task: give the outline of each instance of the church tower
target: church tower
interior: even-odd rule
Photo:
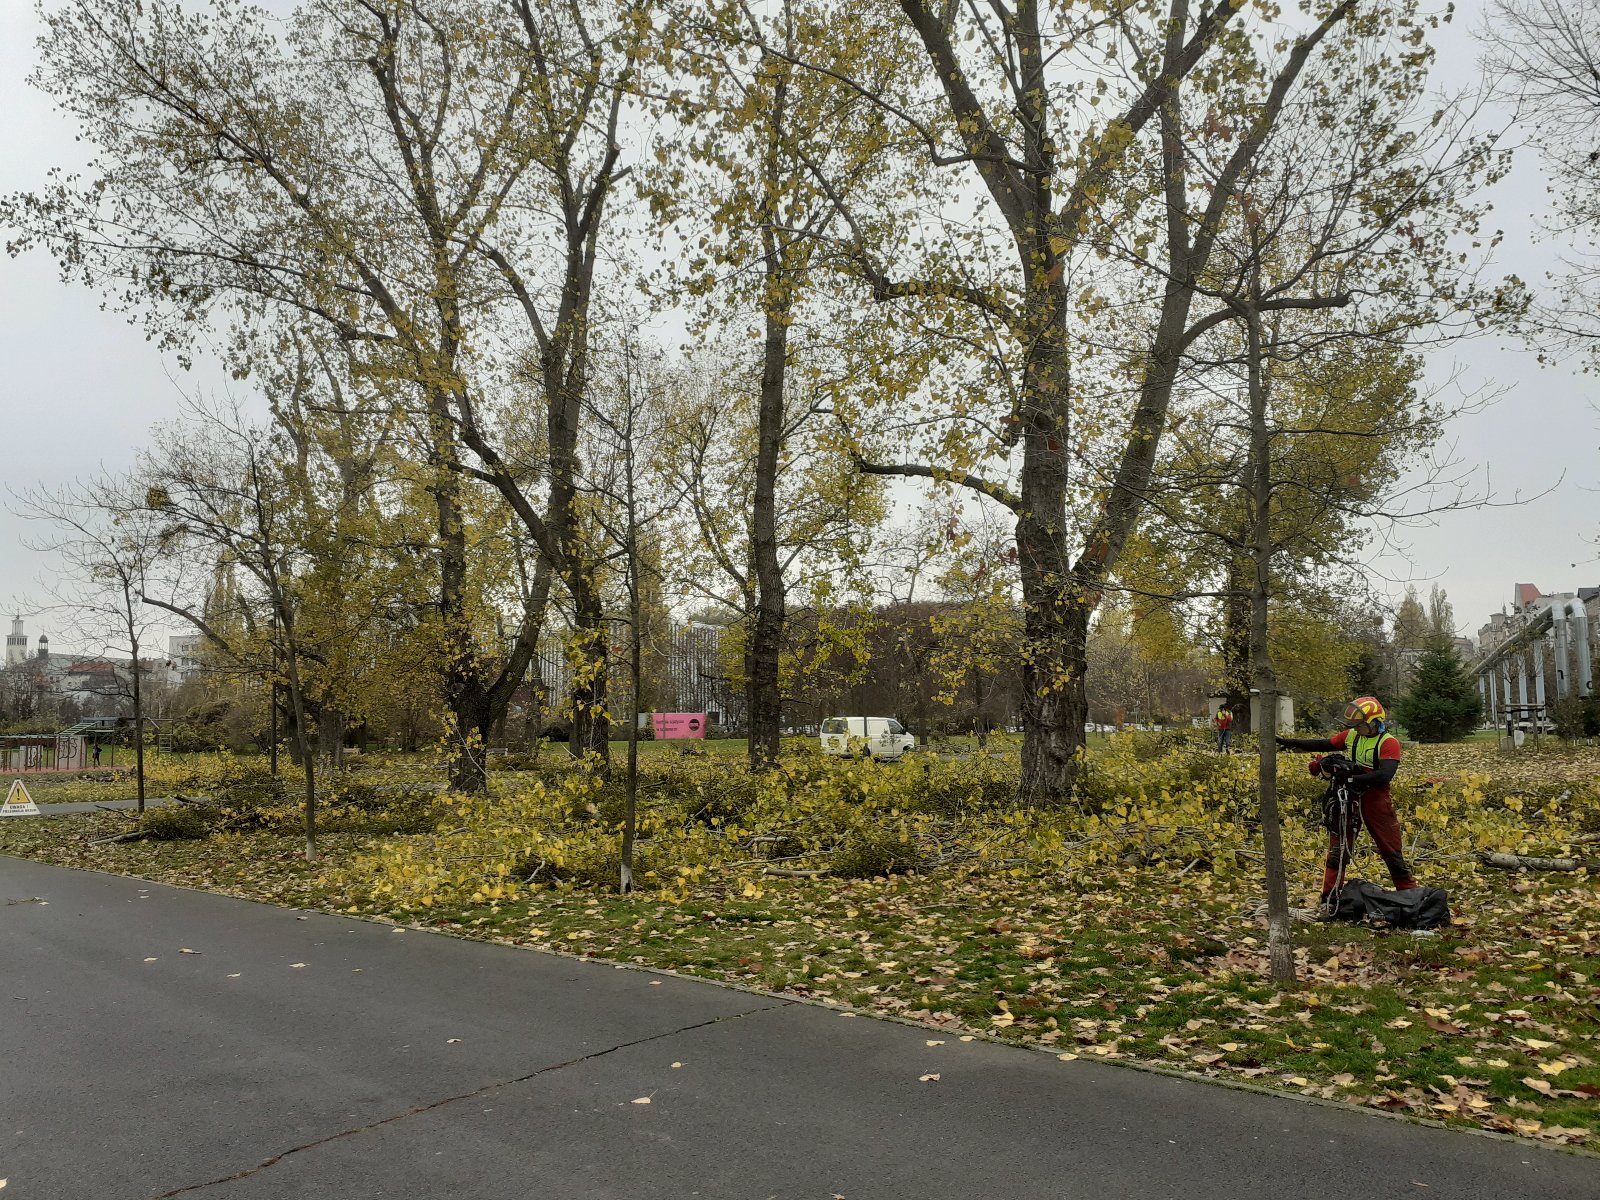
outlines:
[[[6,637],[6,667],[12,667],[20,664],[25,661],[27,653],[27,637],[23,629],[23,622],[20,616],[14,617],[11,633]]]

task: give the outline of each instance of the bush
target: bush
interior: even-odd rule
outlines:
[[[917,872],[925,865],[925,857],[916,845],[900,830],[870,827],[853,831],[833,855],[829,865],[833,873],[841,877],[860,879]]]
[[[440,815],[437,792],[430,788],[398,785],[382,786],[342,779],[325,790],[319,789],[319,831],[406,835],[430,832],[436,829]]]
[[[1551,715],[1557,735],[1566,741],[1600,736],[1600,697],[1583,697],[1569,696],[1551,707]]]
[[[170,804],[147,810],[140,823],[140,827],[150,838],[161,841],[190,840],[202,839],[208,836],[216,819],[216,814],[200,807],[183,804]]]

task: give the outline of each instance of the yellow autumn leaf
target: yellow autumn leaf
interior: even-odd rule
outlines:
[[[1531,1077],[1524,1077],[1521,1081],[1524,1085],[1535,1091],[1548,1096],[1553,1088],[1548,1081]]]
[[[1571,1064],[1557,1060],[1552,1061],[1544,1061],[1537,1064],[1539,1070],[1546,1075],[1556,1076],[1567,1070]]]

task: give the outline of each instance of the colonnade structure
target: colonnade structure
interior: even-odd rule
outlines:
[[[1490,725],[1501,726],[1525,716],[1537,722],[1545,716],[1551,704],[1571,697],[1584,698],[1594,695],[1594,656],[1597,630],[1585,602],[1597,589],[1584,589],[1576,595],[1536,596],[1508,617],[1497,616],[1485,630],[1485,639],[1501,634],[1473,667]]]

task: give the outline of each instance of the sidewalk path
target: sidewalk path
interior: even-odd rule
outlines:
[[[41,816],[50,816],[87,813],[109,809],[116,810],[137,810],[137,800],[113,800],[109,801],[60,803],[37,803]],[[171,803],[170,799],[162,797],[147,797],[146,802],[147,809]],[[7,820],[26,820],[28,817],[12,817]]]
[[[1362,1113],[1014,1049],[683,980],[597,964],[0,857],[0,1177],[9,1181],[4,1200],[102,1200],[180,1196],[208,1200],[460,1200],[718,1198],[733,1200],[1076,1200],[1323,1200],[1331,1196],[1593,1200],[1600,1188],[1600,1158],[1391,1121]]]

